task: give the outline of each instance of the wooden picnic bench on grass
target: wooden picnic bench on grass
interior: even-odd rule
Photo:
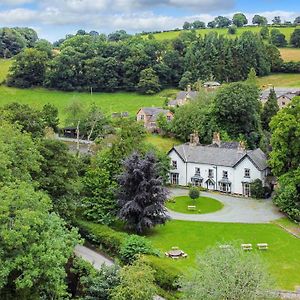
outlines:
[[[266,243],[258,243],[257,246],[259,250],[268,250],[268,244]]]
[[[193,211],[191,210],[195,211],[196,210],[196,206],[188,206],[188,210]]]
[[[252,250],[252,244],[241,244],[241,248],[246,251],[248,251]]]

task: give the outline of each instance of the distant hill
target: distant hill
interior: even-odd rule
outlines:
[[[210,29],[212,28],[200,29],[196,30],[196,32],[200,35],[204,35],[209,33],[210,32],[216,32],[221,35],[225,35],[229,37],[230,38],[234,38],[240,36],[243,32],[248,31],[259,33],[262,27],[256,26],[245,26],[247,27],[242,27],[237,29],[237,33],[235,34],[228,34],[228,28],[216,28]],[[175,39],[182,32],[184,32],[184,30],[177,30],[179,31],[174,31],[158,33],[154,34],[155,38],[158,40],[166,40]],[[286,38],[289,42],[292,32],[296,29],[294,28],[300,28],[300,26],[294,27],[274,27],[270,26],[268,27],[270,31],[275,28],[280,30],[286,37]],[[145,37],[147,36],[146,34]]]

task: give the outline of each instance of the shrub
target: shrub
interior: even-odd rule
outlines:
[[[199,198],[200,194],[199,189],[195,187],[191,187],[189,190],[189,197],[194,200],[195,199]]]
[[[236,35],[237,30],[237,26],[233,25],[231,25],[228,29],[228,34],[234,35],[235,33]]]
[[[79,228],[82,235],[87,239],[97,244],[112,255],[119,256],[120,251],[121,247],[125,240],[128,236],[128,234],[116,231],[112,229],[105,225],[97,224],[81,220],[77,220],[76,224]]]
[[[250,184],[251,194],[252,197],[257,199],[261,199],[265,197],[265,193],[263,185],[261,180],[260,179],[256,179]]]
[[[159,252],[155,250],[152,246],[150,241],[143,237],[141,237],[136,235],[132,235],[127,237],[125,241],[123,243],[120,252],[120,258],[124,263],[129,264],[133,263],[138,257],[141,254],[157,255],[160,253]]]
[[[172,291],[178,290],[178,286],[177,282],[179,278],[181,275],[181,271],[177,269],[174,265],[172,261],[164,260],[158,257],[145,255],[139,260],[148,265],[155,271],[154,275],[155,279],[155,283],[161,288],[165,290]]]

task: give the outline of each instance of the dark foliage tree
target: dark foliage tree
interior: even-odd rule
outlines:
[[[279,110],[279,108],[277,100],[277,96],[274,89],[271,89],[270,92],[267,102],[264,104],[262,113],[261,117],[262,125],[263,129],[268,131],[270,130],[269,125],[272,118],[272,117],[276,115]]]
[[[273,20],[272,21],[274,25],[280,25],[281,23],[281,17],[279,16],[275,16]]]
[[[233,15],[232,23],[238,27],[242,27],[247,24],[248,24],[248,21],[245,15],[241,13],[237,13]]]
[[[266,17],[258,15],[255,15],[252,20],[252,23],[260,26],[264,26],[268,24]]]
[[[292,34],[291,37],[290,41],[291,45],[293,45],[295,47],[300,48],[300,29],[295,29]]]
[[[207,27],[212,28],[218,27],[217,26],[217,24],[215,20],[208,22]]]
[[[294,23],[294,24],[299,25],[300,23],[300,16],[299,16],[295,18]]]
[[[129,38],[131,36],[124,30],[119,30],[115,32],[108,35],[108,39],[109,41],[113,41],[115,42],[125,40]]]
[[[40,86],[44,83],[46,69],[48,61],[48,57],[47,54],[36,49],[25,49],[22,53],[18,54],[15,61],[12,65],[9,71],[7,79],[7,86],[15,86],[21,88],[27,88],[36,86]]]
[[[267,47],[266,48],[267,56],[271,65],[271,70],[273,71],[277,71],[281,70],[283,63],[283,59],[281,58],[281,54],[279,50],[275,45],[269,44],[265,46]]]
[[[270,39],[271,43],[277,47],[286,47],[287,45],[287,43],[285,35],[282,33],[281,33],[279,29],[272,29],[271,32]]]
[[[202,21],[197,20],[192,23],[192,28],[194,29],[198,29],[205,28],[206,26],[204,22]]]
[[[228,27],[228,33],[233,35],[236,34],[237,30],[237,26],[236,25],[232,25]]]
[[[166,210],[164,205],[167,198],[167,192],[158,173],[157,160],[152,154],[147,154],[143,159],[139,154],[135,153],[124,162],[125,171],[119,178],[120,190],[118,196],[118,204],[120,208],[119,213],[119,217],[126,223],[129,228],[134,230],[138,233],[142,233],[151,228],[159,224],[164,224],[167,220]]]
[[[259,143],[261,134],[260,113],[261,106],[259,100],[259,94],[258,89],[256,86],[243,83],[233,83],[227,86],[226,86],[219,90],[214,100],[213,107],[213,115],[218,126],[223,130],[227,132],[232,139],[237,139],[242,134],[246,139],[248,145],[252,148],[256,147]]]
[[[48,41],[44,39],[40,39],[35,43],[34,48],[37,49],[38,51],[45,52],[48,56],[50,58],[52,58],[53,52],[53,45]]]
[[[188,22],[185,22],[183,25],[183,29],[186,30],[188,30],[192,28],[192,24]]]

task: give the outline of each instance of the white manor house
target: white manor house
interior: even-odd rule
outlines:
[[[256,179],[260,179],[266,185],[266,178],[269,172],[266,155],[261,149],[250,150],[246,150],[243,143],[233,142],[221,142],[219,133],[215,133],[213,139],[213,144],[206,146],[200,145],[197,133],[191,135],[191,142],[173,147],[168,154],[171,160],[172,167],[170,173],[170,183],[174,185],[188,186],[190,184],[197,186],[201,186],[210,190],[217,190],[223,192],[250,196],[250,183]]]

